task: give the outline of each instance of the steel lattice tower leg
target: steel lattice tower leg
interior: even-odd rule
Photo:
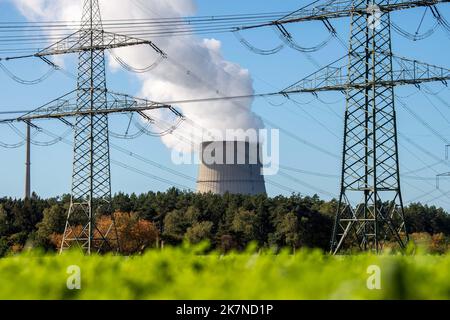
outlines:
[[[116,242],[118,247],[118,239],[113,216],[111,225],[101,232],[96,226],[96,219],[99,214],[110,213],[111,188],[110,177],[110,160],[109,149],[108,116],[104,114],[92,114],[77,117],[75,123],[73,168],[71,201],[60,251],[62,251],[76,245],[81,247],[85,253],[100,252],[106,247],[112,247],[112,242]],[[78,62],[77,105],[77,110],[91,110],[106,109],[107,98],[106,93],[105,59],[103,50],[89,50],[80,53]],[[93,47],[103,44],[102,24],[98,0],[84,0],[82,24],[79,42]]]
[[[365,87],[348,89],[346,95],[345,127],[340,197],[332,238],[331,251],[337,253],[344,249],[358,247],[363,250],[381,251],[385,240],[396,241],[401,248],[405,247],[407,240],[401,191],[400,186],[396,118],[394,103],[394,88],[380,85],[383,80],[393,80],[392,68],[390,14],[378,12],[369,19],[369,14],[353,13],[351,19],[350,49],[349,56],[349,83],[367,83]],[[378,8],[371,6],[384,4],[386,0],[354,0],[355,7]],[[356,205],[351,205],[351,200],[358,201]]]

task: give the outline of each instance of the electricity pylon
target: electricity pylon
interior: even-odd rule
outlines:
[[[110,213],[111,189],[108,119],[108,114],[117,113],[139,112],[160,108],[168,108],[178,116],[182,116],[170,106],[107,91],[106,85],[105,62],[104,50],[135,45],[148,45],[162,57],[166,55],[152,42],[104,31],[103,28],[98,0],[84,0],[81,27],[78,31],[31,56],[41,58],[48,63],[47,56],[74,53],[79,53],[77,89],[31,112],[11,121],[25,121],[54,118],[58,119],[74,127],[74,149],[71,200],[61,245],[60,253],[76,244],[86,253],[101,252],[107,246],[111,248],[114,241],[119,248],[119,242],[113,216],[111,224],[101,231],[97,226],[95,221],[99,214]],[[76,117],[73,125],[66,120],[69,117]]]
[[[90,254],[96,243],[99,251],[106,242],[112,228],[114,235],[114,240],[119,248],[119,241],[113,215],[111,224],[104,234],[95,226],[96,210],[100,210],[102,205],[109,205],[111,194],[109,150],[108,121],[108,116],[104,114],[80,115],[75,120],[74,131],[74,150],[71,200],[60,250],[71,247],[71,242],[77,242]],[[79,52],[78,71],[78,83],[77,110],[93,110],[104,109],[107,100],[106,95],[105,60],[104,51],[92,49]],[[98,1],[89,0],[84,3],[81,29],[79,35],[79,44],[88,44],[92,47],[103,45],[102,25]],[[75,230],[76,225],[81,223],[82,230]],[[82,221],[77,221],[81,217]],[[100,235],[95,235],[96,231]],[[100,245],[95,242],[100,241]]]
[[[332,27],[328,20],[351,16],[351,35],[347,66],[337,66],[333,63],[279,93],[287,95],[302,92],[343,91],[347,98],[343,155],[341,192],[332,240],[332,252],[337,253],[346,247],[358,246],[362,249],[380,251],[384,241],[394,239],[403,248],[407,239],[400,186],[396,118],[394,100],[394,87],[398,85],[417,84],[424,82],[450,80],[450,70],[432,65],[394,56],[391,49],[390,12],[450,2],[450,0],[341,0],[310,8],[303,8],[279,20],[238,28],[240,30],[269,26],[277,26],[285,37],[291,37],[283,27],[284,24],[308,21],[324,21],[331,32]],[[90,109],[75,109],[65,96],[19,119],[23,121],[42,118],[63,118],[73,116],[81,117],[120,112],[131,112],[163,107],[173,109],[169,107],[117,94],[112,95],[113,104],[106,100],[105,109],[92,109],[94,98],[103,97],[106,90],[95,88],[92,84],[89,88]],[[157,52],[164,55],[154,44],[142,40],[91,29],[87,32],[82,30],[34,56],[43,58],[47,55],[91,51],[90,66],[94,65],[93,53],[107,49],[139,44],[149,44]],[[352,206],[350,193],[361,195],[362,200]],[[94,2],[98,8],[97,1],[90,1],[90,26],[94,27],[92,6]],[[89,164],[93,163],[95,150],[86,151],[91,155]],[[94,44],[95,35],[103,39],[102,43]],[[91,169],[89,178],[92,183],[93,175]],[[79,87],[76,92],[87,90]],[[397,69],[392,65],[397,62]]]
[[[450,70],[403,58],[395,57],[392,53],[390,11],[430,5],[449,1],[430,0],[416,1],[354,0],[352,1],[341,1],[311,9],[301,10],[283,20],[274,22],[277,26],[286,23],[337,18],[351,16],[350,48],[347,57],[348,65],[344,67],[335,67],[337,61],[284,90],[285,94],[300,92],[314,92],[336,90],[344,92],[346,96],[346,103],[340,195],[331,242],[331,250],[334,255],[342,250],[358,247],[362,250],[380,251],[386,241],[396,241],[399,247],[403,249],[408,241],[400,183],[397,132],[397,124],[394,99],[394,87],[398,85],[415,84],[431,81],[444,81],[450,79]],[[359,196],[355,206],[350,202]],[[399,69],[394,69],[394,61],[399,65]]]
[[[394,87],[382,83],[394,80],[391,44],[390,13],[381,12],[379,5],[383,4],[384,0],[371,1],[367,0],[357,0],[356,5],[366,5],[369,16],[352,13],[351,20],[348,83],[362,82],[366,84],[363,88],[349,88],[346,93],[347,106],[345,111],[344,140],[340,197],[332,237],[331,249],[335,254],[349,242],[358,244],[361,249],[378,251],[382,248],[383,240],[395,239],[401,249],[405,248],[408,237],[405,223],[403,203],[400,185],[396,115],[394,100]],[[355,207],[351,205],[350,193],[362,193],[362,198]]]

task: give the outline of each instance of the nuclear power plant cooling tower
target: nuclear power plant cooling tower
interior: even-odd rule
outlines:
[[[241,141],[211,141],[209,142],[203,142],[200,147],[200,165],[197,184],[197,191],[203,193],[226,194],[224,193],[254,195],[266,193],[264,178],[262,174],[262,163],[260,155],[260,145],[256,143],[252,143]]]

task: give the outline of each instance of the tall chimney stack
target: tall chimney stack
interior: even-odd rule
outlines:
[[[30,154],[31,152],[30,147],[31,149],[30,125],[31,124],[27,123],[26,136],[26,159],[25,186],[25,199],[30,199],[31,197],[31,156]]]

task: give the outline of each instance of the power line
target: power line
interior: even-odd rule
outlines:
[[[189,17],[170,17],[144,18],[122,19],[102,19],[102,24],[106,27],[112,25],[118,25],[140,23],[148,23],[157,24],[161,23],[165,24],[169,23],[176,24],[176,23],[187,24],[199,23],[203,22],[214,23],[224,21],[237,20],[237,21],[253,19],[266,19],[270,20],[279,16],[282,16],[289,12],[267,12],[263,13],[232,14],[218,15],[208,15]],[[80,21],[72,20],[57,20],[55,21],[4,21],[0,22],[0,28],[7,27],[34,27],[32,26],[40,27],[44,26],[53,27],[57,26],[62,27],[71,26],[78,29],[81,25]],[[153,16],[154,12],[151,13]]]
[[[404,103],[397,95],[397,100],[399,103],[404,109],[406,111],[416,120],[420,123],[426,128],[436,137],[440,140],[444,142],[445,144],[449,144],[449,141],[435,129],[434,128],[431,124],[420,117],[417,113],[413,111],[408,107],[406,103]]]
[[[163,183],[167,184],[171,186],[177,186],[187,190],[192,190],[191,188],[185,185],[177,183],[172,181],[144,171],[125,163],[115,160],[111,159],[111,162],[118,166],[141,175]],[[145,158],[137,154],[127,150],[117,145],[112,144],[113,148],[129,156],[144,162],[153,166],[157,166],[158,168],[170,173],[189,180],[191,181],[195,180],[195,179],[164,166],[158,164],[151,160]],[[49,136],[59,140],[67,145],[72,146],[72,143],[65,138],[57,135],[47,130],[43,129],[42,130],[43,133]]]
[[[319,193],[320,194],[328,196],[332,198],[337,198],[337,195],[322,189],[298,179],[290,175],[283,172],[279,172],[278,174],[283,177],[294,182],[314,191]]]

